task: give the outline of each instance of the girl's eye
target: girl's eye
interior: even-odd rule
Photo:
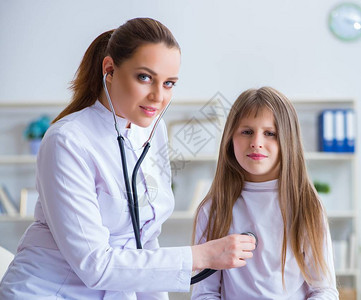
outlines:
[[[275,137],[276,135],[276,133],[274,132],[266,131],[265,134],[266,136]]]
[[[175,86],[177,84],[173,81],[166,81],[164,84],[165,87],[167,88],[171,88]]]
[[[251,130],[243,130],[241,133],[244,135],[250,135],[254,132]]]
[[[143,82],[150,82],[151,80],[151,76],[150,76],[146,74],[139,74],[138,77],[139,80]]]

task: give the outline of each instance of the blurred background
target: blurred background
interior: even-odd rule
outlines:
[[[360,291],[360,285],[358,257],[360,253],[360,194],[357,189],[361,165],[359,143],[360,122],[355,122],[356,153],[323,155],[318,147],[318,132],[317,117],[326,109],[353,109],[356,121],[361,119],[361,38],[349,41],[337,37],[330,29],[330,13],[339,5],[345,2],[339,0],[297,1],[275,0],[241,1],[237,0],[223,1],[167,1],[69,0],[57,1],[35,0],[0,0],[0,183],[21,214],[3,214],[0,218],[0,245],[14,253],[18,239],[31,220],[31,212],[27,214],[25,203],[30,207],[35,180],[34,173],[35,157],[30,154],[23,133],[28,123],[45,113],[53,117],[70,100],[71,94],[68,88],[85,51],[94,38],[104,31],[115,28],[134,17],[152,17],[162,22],[172,31],[181,46],[182,62],[179,81],[174,90],[174,105],[167,119],[169,129],[176,128],[175,124],[189,120],[207,104],[217,104],[217,100],[231,105],[243,90],[265,86],[272,86],[288,96],[295,104],[300,116],[310,172],[313,179],[322,181],[331,187],[331,198],[325,205],[330,215],[330,223],[339,261],[337,277],[342,294],[342,299],[356,299],[356,290]],[[197,156],[183,153],[182,159],[177,158],[178,168],[175,176],[176,213],[166,225],[161,237],[162,245],[190,244],[192,217],[191,209],[204,193],[213,175],[216,162],[217,142],[210,152],[197,152]],[[189,299],[189,294],[172,294],[170,299]],[[170,139],[178,132],[170,130]],[[354,0],[355,4],[361,6],[361,0]],[[181,120],[175,118],[181,114]]]

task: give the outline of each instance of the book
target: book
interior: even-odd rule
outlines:
[[[18,211],[16,207],[13,203],[9,197],[7,192],[4,188],[4,186],[0,186],[0,200],[2,204],[2,206],[7,215],[12,216],[18,215]]]
[[[38,192],[33,188],[24,188],[21,190],[20,203],[20,215],[25,217],[26,216],[34,216],[35,207],[38,199]]]
[[[6,185],[2,185],[4,191],[10,201],[13,205],[18,212],[19,210],[19,205],[17,204],[12,196],[9,191]]]
[[[0,203],[0,215],[2,215],[6,214],[6,212],[3,206],[1,200]]]
[[[335,139],[334,134],[334,115],[332,110],[327,109],[327,110],[322,111],[319,117],[319,149],[320,151],[329,152],[333,152],[334,150],[334,143]]]
[[[349,268],[352,269],[356,269],[356,256],[357,250],[356,237],[355,233],[352,233],[349,238]]]
[[[337,152],[344,152],[345,150],[346,138],[345,134],[346,132],[345,119],[345,115],[344,110],[338,109],[337,109],[333,111],[334,113],[334,151]]]
[[[319,151],[328,152],[351,152],[351,153],[355,151],[355,136],[356,138],[355,129],[355,113],[353,109],[326,109],[320,113],[319,118]]]
[[[347,267],[348,245],[347,240],[336,240],[332,241],[334,257],[334,266],[336,271],[343,271],[347,269]]]
[[[350,109],[344,111],[345,117],[345,135],[346,139],[345,148],[345,152],[351,152],[351,153],[355,152],[355,124],[356,126],[355,119],[355,114],[354,110]]]

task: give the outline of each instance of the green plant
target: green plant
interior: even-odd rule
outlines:
[[[24,132],[24,136],[29,140],[43,138],[44,135],[47,129],[49,128],[51,121],[49,117],[45,115],[44,115],[31,122],[26,128]]]
[[[327,183],[316,181],[314,181],[314,185],[316,190],[318,193],[322,193],[326,194],[330,193],[330,185]]]

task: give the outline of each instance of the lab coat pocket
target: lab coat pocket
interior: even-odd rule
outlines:
[[[98,191],[98,198],[99,206],[103,224],[105,226],[109,229],[110,233],[114,235],[121,235],[126,234],[132,231],[131,219],[130,217],[127,200],[121,197],[115,197],[103,191]]]

